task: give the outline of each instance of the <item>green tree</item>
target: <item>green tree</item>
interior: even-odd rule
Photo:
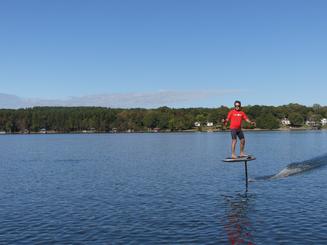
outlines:
[[[195,119],[196,121],[201,123],[201,124],[205,123],[207,117],[205,116],[207,115],[202,114],[198,114]]]
[[[320,104],[316,103],[317,104],[313,104],[312,108],[315,113],[318,114],[320,113],[320,111],[322,108]]]
[[[144,124],[147,128],[154,128],[158,127],[159,121],[159,117],[157,112],[155,111],[150,111],[146,113],[143,120]]]
[[[296,112],[292,112],[289,116],[289,119],[292,125],[295,126],[302,126],[304,123],[304,118],[300,113]]]
[[[256,123],[258,128],[267,129],[275,129],[279,128],[280,124],[278,119],[274,116],[273,115],[272,113],[267,113],[269,114],[264,114],[260,116],[256,119]]]

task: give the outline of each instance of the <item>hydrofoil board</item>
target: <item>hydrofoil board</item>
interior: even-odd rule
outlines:
[[[222,160],[225,162],[240,162],[251,161],[256,159],[255,157],[251,155],[246,155],[248,156],[239,156],[236,158],[231,158],[229,157]]]

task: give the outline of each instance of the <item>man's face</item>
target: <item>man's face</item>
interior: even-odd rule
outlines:
[[[236,110],[241,110],[241,105],[239,103],[235,103],[234,105]]]

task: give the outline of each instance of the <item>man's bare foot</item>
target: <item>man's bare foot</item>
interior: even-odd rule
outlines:
[[[240,153],[240,157],[247,157],[250,156],[244,153]]]
[[[231,158],[233,159],[237,159],[237,156],[234,154],[232,154]]]

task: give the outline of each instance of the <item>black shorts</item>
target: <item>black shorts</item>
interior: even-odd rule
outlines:
[[[231,133],[232,139],[237,139],[237,136],[240,140],[243,139],[244,139],[244,135],[241,129],[231,129]]]

